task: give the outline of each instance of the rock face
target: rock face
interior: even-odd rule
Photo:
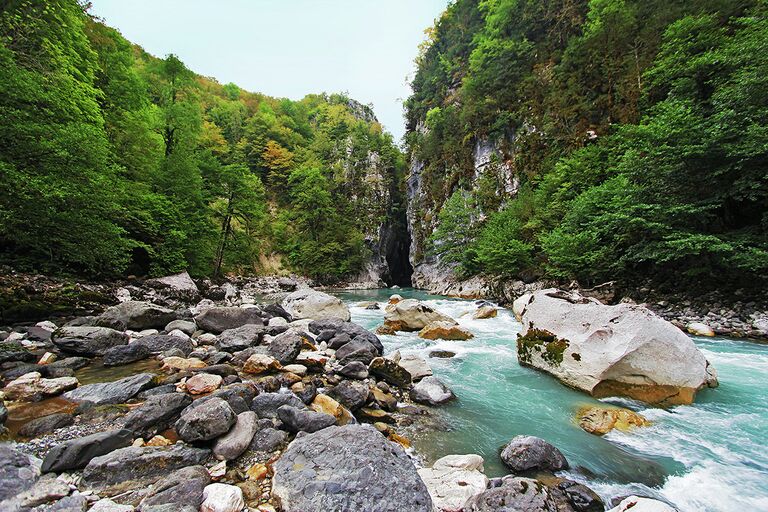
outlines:
[[[282,302],[283,308],[292,316],[294,320],[305,319],[313,319],[313,320],[334,318],[349,321],[351,317],[349,310],[345,304],[339,299],[335,297],[319,291],[310,289],[302,289],[289,294]]]
[[[226,330],[233,329],[249,324],[264,325],[261,309],[255,308],[220,307],[211,307],[195,317],[196,324],[201,329],[208,332],[219,334]]]
[[[586,391],[596,397],[626,396],[649,403],[666,405],[691,404],[697,389],[717,386],[716,373],[688,336],[674,326],[643,307],[629,304],[606,306],[595,300],[553,289],[533,293],[522,307],[522,321],[524,329],[517,341],[518,357],[521,364],[536,367],[553,375],[569,386]]]
[[[395,331],[418,331],[422,329],[432,322],[445,322],[451,325],[456,325],[455,320],[414,299],[407,299],[394,303],[389,303],[385,308],[384,326]]]
[[[10,400],[25,401],[39,401],[49,397],[56,396],[68,390],[71,390],[77,387],[79,381],[74,377],[63,377],[51,379],[42,378],[40,373],[35,372],[25,374],[9,383],[3,390],[5,398]]]
[[[51,472],[60,472],[73,469],[79,469],[84,467],[94,458],[111,452],[117,449],[129,446],[133,440],[131,431],[124,429],[98,433],[66,441],[56,446],[48,452],[43,462],[41,469],[42,473]]]
[[[594,406],[581,409],[578,414],[578,422],[580,427],[587,432],[598,435],[603,435],[616,428],[623,431],[627,431],[633,427],[640,427],[650,425],[650,422],[643,416],[630,410],[621,408]]]
[[[0,444],[0,502],[13,497],[25,491],[33,486],[40,476],[40,460],[34,457],[16,450],[9,444]]]
[[[209,450],[191,447],[180,443],[165,447],[150,447],[152,446],[122,448],[91,460],[83,471],[83,479],[88,487],[108,495],[114,495],[127,489],[131,489],[151,484],[173,471],[187,466],[198,465],[204,462],[211,455]]]
[[[169,309],[152,303],[140,301],[127,301],[109,308],[96,319],[96,325],[113,328],[119,330],[127,330],[127,329],[139,331],[149,329],[161,329],[170,322],[176,319],[175,313]]]
[[[565,458],[557,448],[542,439],[532,436],[516,436],[502,451],[501,458],[505,465],[515,472],[521,472],[534,470],[547,471],[557,471],[569,468]]]
[[[456,340],[461,341],[470,339],[474,337],[472,333],[466,329],[450,322],[441,321],[439,322],[431,322],[418,332],[419,337],[432,340],[442,339],[447,340]]]
[[[227,433],[236,421],[236,415],[227,402],[220,398],[214,397],[200,404],[193,404],[183,411],[175,426],[177,432],[182,439],[187,442],[208,441]]]
[[[272,495],[278,501],[284,512],[325,512],[331,510],[339,512],[356,512],[366,510],[381,512],[432,512],[432,502],[426,487],[402,447],[391,442],[370,425],[348,425],[340,427],[330,427],[315,433],[299,437],[291,443],[280,459],[274,465]]]
[[[192,403],[191,397],[182,393],[168,393],[149,397],[146,402],[126,415],[124,421],[124,427],[137,433],[138,436],[147,436],[166,429],[172,425],[181,412]]]
[[[54,332],[52,336],[53,343],[62,351],[71,354],[86,356],[101,356],[110,348],[121,345],[126,345],[129,340],[128,335],[113,329],[106,327],[62,327]]]
[[[128,377],[112,382],[88,384],[63,394],[65,399],[78,403],[87,402],[91,402],[96,405],[113,404],[119,404],[125,402],[143,390],[152,386],[155,378],[154,374],[143,373]]]
[[[469,455],[450,455],[435,461],[432,468],[423,468],[418,470],[419,475],[426,485],[435,507],[438,511],[461,511],[468,499],[486,490],[489,480],[483,473],[483,458],[478,455],[471,454]]]
[[[455,397],[454,393],[441,381],[437,377],[430,376],[423,379],[414,386],[410,394],[412,400],[419,403],[430,405],[438,405],[449,401]]]

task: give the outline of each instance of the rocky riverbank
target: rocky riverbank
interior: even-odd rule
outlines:
[[[61,314],[43,321],[4,329],[0,351],[3,403],[0,407],[0,423],[8,426],[7,441],[0,444],[0,510],[191,511],[224,512],[245,510],[299,512],[327,510],[354,511],[497,511],[502,501],[517,510],[603,511],[607,506],[586,486],[554,475],[569,465],[558,450],[539,438],[514,438],[500,455],[512,474],[490,481],[482,472],[483,459],[477,455],[450,455],[421,470],[407,452],[410,444],[404,434],[430,415],[430,409],[455,398],[451,390],[435,377],[424,359],[386,354],[377,335],[349,321],[348,308],[338,299],[290,279],[269,279],[200,287],[185,274],[111,288],[113,306],[91,315],[72,317]],[[417,301],[393,297],[386,309],[386,327],[395,331],[420,329],[424,336],[452,337],[455,321]],[[477,318],[492,317],[490,306],[480,305]]]

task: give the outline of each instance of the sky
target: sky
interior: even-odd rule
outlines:
[[[402,102],[411,94],[407,82],[415,70],[413,63],[426,30],[447,6],[448,0],[105,0],[92,0],[92,13],[119,31],[128,39],[159,58],[173,52],[191,69],[199,74],[216,78],[221,83],[233,82],[244,89],[277,97],[300,99],[310,93],[329,92],[347,92],[353,98],[365,104],[372,104],[379,120],[398,142],[404,134]]]

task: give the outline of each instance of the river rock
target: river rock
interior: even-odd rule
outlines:
[[[251,409],[256,412],[259,418],[276,418],[278,408],[284,405],[288,405],[299,408],[305,407],[304,403],[296,396],[291,393],[263,393],[256,396],[253,400],[251,405]]]
[[[215,397],[198,404],[194,403],[185,409],[176,423],[175,428],[180,438],[189,443],[214,439],[228,432],[235,423],[237,418],[234,412],[227,402],[220,398]]]
[[[553,375],[571,387],[583,390],[596,397],[625,396],[650,403],[668,405],[692,403],[696,391],[704,387],[717,385],[716,373],[690,338],[676,327],[643,307],[631,304],[608,306],[576,294],[550,289],[532,293],[523,311],[523,330],[517,341],[518,358],[521,364],[538,368]]]
[[[408,388],[411,384],[411,374],[404,368],[390,359],[381,357],[377,357],[370,362],[369,369],[370,374],[382,379],[388,383],[401,388]]]
[[[139,436],[146,438],[171,426],[184,409],[192,403],[191,397],[183,393],[173,392],[149,397],[143,404],[129,412],[124,418],[124,427],[134,432]]]
[[[147,302],[130,300],[109,308],[95,319],[95,325],[107,327],[123,331],[128,330],[141,331],[147,329],[161,329],[170,322],[176,319],[176,314],[173,310],[154,304]]]
[[[205,373],[200,373],[186,379],[185,385],[187,392],[193,395],[198,395],[212,392],[218,389],[222,385],[223,379],[220,375],[216,375]]]
[[[225,388],[219,390],[213,393],[210,397],[217,397],[226,401],[236,414],[250,410],[253,400],[256,395],[257,391],[254,385],[249,382],[230,384]],[[207,397],[197,401],[209,399]]]
[[[268,347],[268,354],[275,358],[281,365],[289,364],[295,360],[305,343],[311,343],[311,339],[306,335],[295,329],[289,329],[289,330],[273,338]]]
[[[309,406],[312,411],[328,414],[336,418],[336,425],[344,425],[357,422],[351,412],[341,404],[326,394],[318,393],[313,399]]]
[[[294,320],[307,319],[321,319],[336,318],[345,321],[349,321],[351,317],[349,310],[345,304],[339,299],[326,293],[311,289],[303,289],[290,293],[282,302],[282,306],[291,316]]]
[[[260,344],[263,339],[265,332],[265,328],[263,325],[251,324],[247,324],[242,326],[231,329],[224,330],[216,339],[216,347],[220,350],[226,352],[235,352],[247,349],[248,348]]]
[[[695,336],[714,337],[715,333],[713,329],[708,325],[704,323],[700,322],[693,322],[686,325],[686,330],[691,334]]]
[[[194,320],[190,320],[178,319],[180,320],[175,320],[167,324],[164,329],[166,332],[170,332],[178,330],[191,337],[198,329],[196,324]]]
[[[497,317],[499,311],[495,307],[488,305],[483,305],[478,308],[473,314],[473,319],[488,319]]]
[[[411,376],[413,382],[417,382],[423,378],[432,375],[432,370],[425,359],[415,354],[407,354],[402,356],[398,364],[402,367],[406,369]]]
[[[280,370],[282,365],[272,356],[264,354],[252,354],[246,361],[243,367],[243,372],[257,375],[274,371]]]
[[[443,321],[439,322],[431,322],[418,332],[419,337],[426,339],[433,340],[441,339],[446,340],[456,340],[461,341],[473,338],[474,336],[470,331],[453,323]]]
[[[521,472],[533,470],[550,471],[560,471],[569,467],[565,458],[557,448],[538,437],[521,435],[514,438],[507,444],[501,453],[501,458],[505,465],[514,472]]]
[[[336,418],[329,414],[314,411],[303,408],[299,408],[288,405],[283,405],[277,409],[277,416],[283,423],[286,429],[294,433],[301,432],[315,432],[336,424]]]
[[[619,505],[609,510],[608,512],[677,512],[677,510],[663,502],[653,499],[634,496],[630,496],[621,501]]]
[[[205,487],[203,494],[203,501],[200,507],[200,512],[240,512],[245,506],[242,490],[236,486],[218,483],[214,483]]]
[[[141,373],[112,382],[88,384],[68,392],[63,395],[66,399],[76,403],[91,402],[96,405],[113,404],[119,404],[124,403],[143,390],[153,386],[155,382],[155,375],[147,373]]]
[[[347,364],[338,371],[339,375],[349,378],[361,380],[367,379],[369,374],[367,366],[363,362],[359,361],[352,361]]]
[[[577,414],[578,424],[584,430],[590,433],[598,435],[603,435],[616,428],[622,431],[627,431],[634,427],[648,426],[650,423],[645,417],[628,409],[602,406],[590,406],[581,409]]]
[[[37,458],[17,450],[11,444],[0,443],[0,504],[5,500],[13,497],[31,488],[40,476],[40,469],[41,461]]]
[[[258,421],[258,429],[253,438],[248,448],[251,451],[262,453],[270,453],[280,448],[287,442],[289,436],[287,432],[275,429],[272,425],[272,420],[268,419],[264,419]]]
[[[434,507],[440,511],[461,511],[468,499],[486,490],[489,480],[483,473],[483,458],[478,455],[471,454],[469,455],[449,455],[435,461],[432,467],[419,469],[418,473],[424,482],[432,499]]]
[[[328,391],[328,395],[333,398],[352,411],[356,410],[363,406],[368,400],[370,392],[369,386],[364,382],[345,380],[340,383]]]
[[[32,362],[36,360],[36,356],[30,352],[18,341],[4,341],[0,343],[0,363],[10,362],[15,361]]]
[[[137,511],[144,512],[149,508],[161,505],[172,505],[179,508],[189,506],[197,510],[202,502],[204,489],[210,482],[210,475],[204,466],[195,465],[177,470],[154,483],[140,503]]]
[[[143,336],[132,341],[132,344],[144,345],[152,354],[158,354],[169,350],[176,349],[180,350],[187,357],[194,349],[194,345],[190,339],[169,335],[152,334],[154,335]]]
[[[284,512],[325,512],[331,510],[342,512],[354,512],[368,510],[380,512],[432,512],[432,502],[426,487],[402,447],[389,441],[371,425],[347,425],[329,427],[312,434],[297,437],[273,466],[272,496],[278,501]]]
[[[380,355],[380,351],[376,347],[366,340],[360,339],[356,339],[347,343],[336,351],[335,356],[338,361],[342,364],[348,364],[354,361],[360,362],[364,364],[368,364]]]
[[[52,475],[44,475],[35,482],[32,487],[10,499],[0,503],[0,510],[12,512],[21,511],[26,512],[31,510],[35,512],[43,510],[47,511],[59,509],[45,505],[56,500],[67,496],[70,492],[70,488],[68,484]]]
[[[196,324],[202,330],[216,334],[220,334],[227,330],[241,327],[248,324],[259,325],[264,326],[263,314],[259,308],[219,307],[218,306],[209,308],[195,317]]]
[[[31,372],[23,375],[7,384],[3,391],[5,398],[9,400],[24,401],[39,401],[51,397],[59,395],[78,386],[78,380],[74,377],[63,377],[51,379],[42,378],[40,373],[36,372]]]
[[[198,287],[186,271],[180,273],[165,277],[150,279],[146,281],[146,285],[153,288],[161,290],[163,295],[172,298],[188,301],[192,301],[200,297],[200,293]]]
[[[129,340],[129,336],[124,333],[118,331],[107,327],[98,327],[85,326],[81,327],[63,327],[55,331],[52,337],[53,343],[61,350],[66,353],[84,356],[101,356],[110,348],[121,345],[126,345]]]
[[[385,307],[384,326],[396,331],[418,331],[423,329],[429,324],[435,322],[445,322],[451,325],[456,325],[455,320],[435,310],[429,306],[414,299],[406,299],[393,304],[391,303]]]
[[[104,366],[116,366],[128,364],[148,358],[152,354],[147,346],[137,343],[128,343],[130,344],[113,347],[105,351],[103,358],[103,362]]]
[[[187,358],[176,356],[171,356],[162,358],[162,365],[161,370],[166,371],[186,371],[204,368],[208,365],[205,362],[197,358]]]
[[[237,415],[236,422],[233,428],[225,435],[217,439],[213,448],[213,453],[218,460],[233,460],[240,456],[249,446],[258,428],[258,416],[253,411],[246,411]]]
[[[552,496],[548,487],[533,479],[516,477],[505,477],[500,486],[488,489],[470,498],[463,507],[466,512],[553,512],[563,510],[558,504],[556,499]],[[567,508],[565,512],[571,512]]]
[[[415,402],[430,405],[438,405],[451,400],[455,397],[454,393],[441,381],[436,377],[430,376],[423,379],[414,386],[410,393],[411,399]]]
[[[34,419],[25,424],[18,432],[18,435],[25,438],[34,438],[54,431],[61,428],[74,424],[74,419],[72,415],[67,413],[55,413],[49,415]]]
[[[60,472],[68,470],[84,468],[93,458],[112,452],[117,449],[131,445],[133,439],[131,430],[123,429],[92,434],[63,442],[53,447],[47,454],[41,468],[42,473],[53,472]]]
[[[83,480],[86,485],[100,494],[113,495],[131,489],[135,489],[149,485],[166,476],[171,472],[189,466],[198,465],[206,461],[210,455],[210,450],[188,446],[182,443],[177,443],[169,446],[158,447],[147,446],[122,448],[105,455],[92,459],[83,471]]]

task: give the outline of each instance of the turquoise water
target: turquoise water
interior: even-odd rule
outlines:
[[[499,448],[515,435],[528,434],[542,437],[560,448],[573,466],[565,475],[587,483],[605,498],[635,492],[656,496],[676,505],[683,512],[768,510],[768,346],[743,341],[695,338],[696,343],[719,372],[720,388],[700,392],[694,405],[662,410],[624,399],[603,400],[638,411],[654,422],[652,426],[625,433],[615,431],[601,438],[580,430],[573,417],[581,405],[600,402],[565,386],[543,373],[518,365],[514,343],[521,326],[509,310],[500,310],[497,319],[473,320],[470,314],[477,308],[473,301],[454,300],[411,290],[395,290],[403,296],[417,298],[453,318],[476,335],[469,341],[429,341],[418,338],[414,333],[400,333],[395,336],[380,336],[387,352],[414,353],[426,357],[435,374],[451,387],[459,399],[438,409],[449,427],[448,431],[428,432],[413,438],[415,449],[428,461],[453,453],[478,453],[486,459],[486,472],[490,477],[506,474],[498,455]],[[353,321],[372,329],[383,322],[383,305],[393,290],[373,290],[337,293],[350,306]],[[445,359],[427,357],[432,350],[450,350],[458,355]],[[381,301],[382,310],[367,310],[357,305],[362,301]]]

